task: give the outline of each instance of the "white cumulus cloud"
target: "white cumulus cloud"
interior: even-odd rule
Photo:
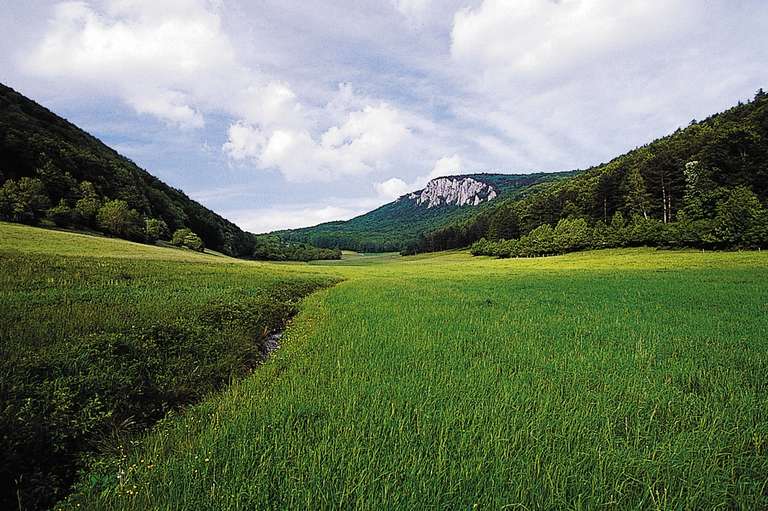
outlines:
[[[440,177],[462,174],[463,163],[461,158],[457,153],[452,156],[438,159],[429,173],[418,177],[413,181],[409,183],[400,178],[394,177],[382,182],[378,182],[374,183],[374,188],[380,198],[392,200],[411,192],[424,188],[430,180]]]
[[[26,70],[34,75],[70,81],[106,94],[115,94],[135,108],[137,112],[150,114],[182,127],[200,127],[204,122],[198,106],[210,92],[226,82],[225,75],[237,75],[243,72],[236,60],[231,42],[222,29],[219,15],[214,3],[201,0],[151,2],[147,0],[112,0],[105,3],[102,11],[85,2],[64,2],[56,5],[46,33],[27,60]]]
[[[224,151],[234,160],[248,160],[256,162],[260,167],[277,169],[290,181],[298,182],[317,181],[329,181],[343,176],[366,173],[385,165],[387,157],[410,133],[405,119],[397,109],[384,103],[374,106],[367,106],[362,110],[350,112],[341,125],[331,127],[315,138],[307,127],[267,127],[240,122],[230,125],[228,141],[223,146]]]
[[[622,54],[676,34],[685,26],[694,22],[690,7],[695,6],[694,0],[670,0],[655,2],[644,0],[625,0],[621,2],[610,0],[518,0],[511,2],[504,0],[484,0],[479,7],[459,10],[454,17],[451,52],[455,60],[469,68],[484,73],[484,79],[502,81],[529,78],[542,79],[575,69],[609,56]]]

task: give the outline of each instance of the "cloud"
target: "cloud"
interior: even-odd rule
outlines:
[[[418,18],[424,14],[432,4],[432,0],[393,0],[394,6],[400,13],[409,18]]]
[[[502,0],[484,0],[479,7],[459,9],[454,18],[451,51],[453,58],[462,65],[481,72],[484,80],[498,81],[553,78],[613,55],[623,55],[634,49],[646,49],[648,44],[678,35],[681,29],[696,21],[691,14],[699,6],[692,0],[670,0],[662,2],[649,2],[645,0],[625,0],[618,3],[612,0],[520,0],[513,2]]]
[[[767,16],[753,6],[715,1],[702,5],[694,0],[671,0],[666,2],[594,0],[522,0],[511,2],[500,0],[484,0],[477,5],[456,11],[451,32],[451,61],[465,90],[452,105],[456,116],[470,126],[470,134],[475,145],[469,154],[475,159],[490,161],[514,171],[542,171],[565,170],[593,165],[686,124],[688,119],[723,109],[750,90],[761,79],[754,62],[765,61],[765,45],[755,42],[765,36],[745,36],[740,43],[731,26],[754,27],[741,32],[750,34]]]
[[[425,179],[427,182],[432,179],[445,176],[461,174],[462,172],[463,163],[461,157],[457,154],[452,155],[454,156],[440,158],[435,164],[433,168]]]
[[[398,178],[392,178],[382,182],[374,183],[374,188],[378,195],[384,199],[393,200],[414,190],[413,186]]]
[[[182,128],[200,128],[204,126],[204,120],[201,113],[188,105],[189,101],[186,95],[177,91],[165,90],[151,90],[144,92],[134,92],[126,97],[126,101],[139,113],[153,115],[171,124],[177,125]]]
[[[56,4],[46,34],[28,57],[25,68],[28,72],[38,76],[75,82],[83,87],[97,90],[105,94],[116,94],[139,112],[154,115],[167,122],[187,128],[202,127],[203,118],[197,106],[209,91],[221,85],[227,75],[242,75],[245,71],[237,64],[232,44],[222,29],[220,18],[214,3],[201,0],[154,2],[146,0],[114,0],[105,2],[103,11],[97,11],[89,2],[65,2]]]
[[[235,160],[258,159],[266,143],[266,138],[260,130],[243,121],[239,121],[230,125],[228,129],[228,139],[221,149],[231,158]]]
[[[8,15],[0,17],[0,67],[5,82],[86,127],[97,126],[91,118],[119,120],[132,128],[121,132],[96,129],[95,133],[110,144],[145,148],[137,161],[175,186],[191,190],[232,189],[232,196],[215,204],[231,208],[317,200],[330,194],[340,198],[358,195],[365,188],[381,202],[407,188],[418,189],[434,174],[494,170],[514,172],[562,170],[593,165],[751,96],[764,83],[768,51],[768,13],[761,1],[631,0],[389,0],[382,2],[275,0],[91,0],[76,2],[36,1],[8,2]],[[436,162],[461,154],[460,165]]]
[[[409,136],[410,131],[400,111],[382,102],[376,106],[366,106],[362,110],[350,112],[343,124],[330,127],[318,137],[313,137],[308,128],[271,127],[254,125],[241,121],[229,126],[229,139],[222,147],[231,159],[240,161],[249,160],[264,168],[273,168],[279,170],[287,180],[295,182],[328,181],[344,176],[366,173],[384,166],[390,153]]]
[[[461,174],[463,166],[462,159],[457,153],[452,156],[440,158],[429,173],[425,175],[417,177],[413,182],[409,183],[397,177],[381,182],[374,183],[374,189],[381,198],[391,200],[395,199],[410,192],[424,188],[428,182],[435,178]]]
[[[336,199],[335,201],[338,205],[331,206],[319,203],[298,204],[265,208],[245,209],[239,209],[224,211],[225,216],[247,231],[258,233],[265,233],[277,230],[312,226],[326,222],[340,220],[347,220],[360,215],[380,205],[381,201],[377,199],[364,198],[356,199]]]

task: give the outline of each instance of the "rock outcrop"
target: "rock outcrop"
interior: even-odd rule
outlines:
[[[423,190],[409,195],[410,200],[415,198],[417,205],[424,205],[428,208],[444,205],[452,205],[463,206],[467,205],[476,206],[484,202],[492,200],[497,197],[497,192],[492,186],[469,177],[462,178],[450,177],[442,177],[431,180]]]

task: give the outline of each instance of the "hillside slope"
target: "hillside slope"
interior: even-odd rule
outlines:
[[[278,232],[283,239],[310,243],[321,247],[338,248],[370,252],[399,251],[418,239],[419,235],[451,223],[469,218],[500,200],[520,196],[532,185],[566,178],[574,173],[501,174],[480,173],[441,177],[431,180],[425,188],[402,196],[394,201],[348,221],[327,222],[313,227]]]
[[[539,184],[528,189],[525,195],[496,201],[479,214],[436,230],[423,237],[415,251],[433,251],[467,246],[482,237],[489,239],[516,239],[543,225],[555,226],[562,219],[584,219],[590,226],[610,224],[615,217],[620,224],[642,219],[645,229],[657,230],[678,223],[682,245],[692,246],[685,240],[695,238],[706,245],[721,248],[739,246],[741,240],[733,239],[733,233],[724,232],[718,216],[740,217],[761,214],[757,203],[765,204],[768,197],[768,95],[760,89],[752,101],[737,106],[699,122],[694,120],[685,128],[568,178]],[[743,211],[745,199],[755,206]]]
[[[93,184],[91,189],[100,201],[118,199],[125,201],[129,207],[145,217],[164,220],[171,232],[184,227],[189,228],[200,236],[207,247],[235,256],[251,255],[253,251],[253,238],[234,224],[191,199],[181,191],[169,186],[81,129],[5,85],[0,84],[0,186],[8,179],[37,178],[43,182],[46,204],[32,204],[29,212],[21,211],[19,215],[28,213],[28,219],[33,222],[35,213],[44,206],[56,206],[63,199],[68,208],[82,197],[81,186],[83,180]]]

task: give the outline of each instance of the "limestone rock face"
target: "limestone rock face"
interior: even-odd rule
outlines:
[[[408,198],[416,200],[417,205],[425,205],[430,208],[442,205],[475,206],[487,201],[493,200],[498,194],[492,186],[469,177],[463,178],[445,177],[431,180],[422,191],[410,194]]]

